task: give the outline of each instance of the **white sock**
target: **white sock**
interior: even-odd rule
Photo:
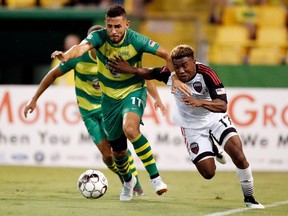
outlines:
[[[238,176],[242,189],[244,196],[253,196],[254,190],[254,185],[253,187],[254,182],[253,180],[252,171],[250,165],[249,166],[249,167],[245,169],[240,169],[236,167],[237,176]]]

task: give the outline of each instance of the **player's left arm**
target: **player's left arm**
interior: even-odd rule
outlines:
[[[63,75],[58,65],[50,70],[41,81],[33,97],[28,102],[25,107],[23,112],[26,119],[28,113],[32,113],[36,107],[38,99],[46,90],[56,79],[57,78]]]
[[[204,101],[203,104],[203,108],[205,108],[213,112],[218,112],[225,113],[227,110],[227,97],[225,89],[222,83],[221,83],[209,88],[209,90],[210,96],[212,100],[210,101]]]
[[[81,56],[86,52],[93,48],[93,46],[91,43],[84,39],[80,44],[72,46],[71,48],[64,53],[61,51],[56,50],[51,54],[51,58],[56,58],[56,57],[63,63],[64,63],[71,59],[77,58]]]
[[[204,73],[203,76],[211,98],[210,102],[209,100],[202,100],[192,97],[185,96],[181,98],[181,102],[182,100],[186,105],[190,105],[192,107],[190,108],[198,107],[202,107],[212,112],[218,112],[225,113],[227,110],[227,97],[226,92],[224,86],[219,78],[215,72],[216,71],[210,70],[210,74]]]
[[[225,113],[227,110],[227,104],[224,100],[217,98],[210,101],[204,100],[199,100],[199,99],[187,96],[183,96],[181,99],[181,101],[185,103],[186,105],[191,106],[191,109],[197,107],[202,107],[212,112],[216,112]]]
[[[146,80],[147,88],[149,94],[153,97],[154,101],[154,107],[156,111],[159,108],[163,116],[165,116],[167,114],[167,110],[165,106],[163,104],[161,98],[159,94],[156,86],[153,81],[154,80]]]
[[[211,71],[209,75],[207,74],[204,78],[206,84],[208,88],[211,99],[210,104],[209,101],[204,101],[203,103],[203,107],[213,112],[221,112],[223,113],[227,111],[227,98],[226,91],[222,82],[214,70],[211,69]]]

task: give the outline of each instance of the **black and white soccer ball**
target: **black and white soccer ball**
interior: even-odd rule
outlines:
[[[97,199],[103,196],[106,192],[108,188],[108,181],[105,175],[101,172],[97,170],[88,169],[79,176],[77,184],[79,192],[86,198],[93,199]]]

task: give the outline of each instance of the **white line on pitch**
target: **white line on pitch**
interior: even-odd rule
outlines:
[[[252,210],[252,208],[237,208],[239,209],[234,209],[226,211],[213,213],[211,214],[205,215],[208,216],[224,216],[238,213],[250,210]],[[275,207],[277,206],[284,205],[288,204],[288,200],[284,201],[268,204],[264,206],[266,207],[265,208]],[[260,208],[259,210],[261,210]]]

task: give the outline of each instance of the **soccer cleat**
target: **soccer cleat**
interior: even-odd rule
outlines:
[[[137,181],[135,176],[133,174],[132,177],[130,181],[128,182],[124,182],[122,189],[122,191],[120,195],[120,201],[129,201],[133,199],[133,190],[136,184],[136,180]]]
[[[227,162],[224,154],[222,153],[224,152],[218,152],[218,154],[216,154],[216,159],[219,163],[223,164],[227,164],[225,163]]]
[[[167,192],[167,186],[162,180],[160,176],[157,177],[153,179],[151,179],[151,182],[152,186],[158,195],[162,195],[163,193]]]
[[[135,186],[133,190],[133,195],[136,196],[143,196],[144,194],[144,192],[141,186]]]
[[[254,197],[252,196],[245,196],[244,200],[246,207],[254,209],[263,209],[266,207],[256,201]]]

